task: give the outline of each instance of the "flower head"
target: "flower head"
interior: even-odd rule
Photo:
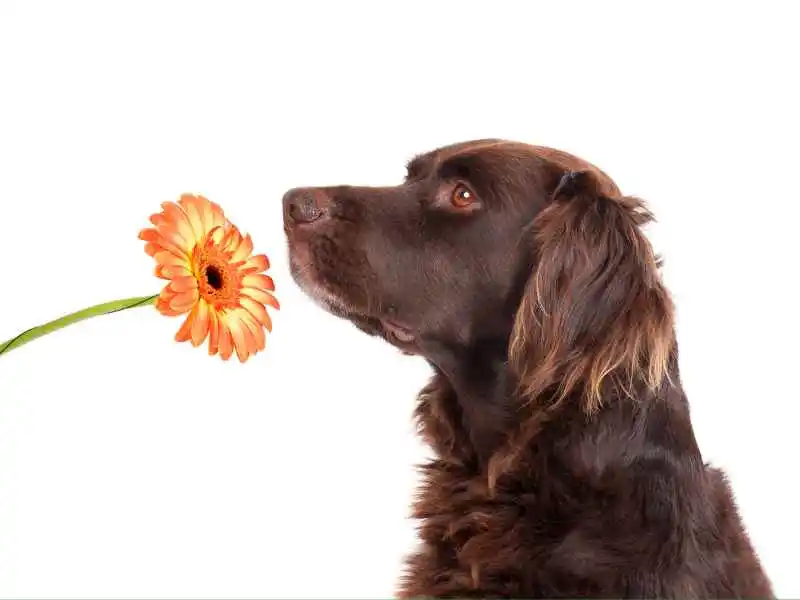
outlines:
[[[243,236],[237,228],[227,220],[220,206],[201,196],[185,194],[176,202],[163,202],[161,212],[149,217],[154,227],[142,230],[138,237],[146,242],[145,251],[156,260],[155,276],[169,281],[160,294],[155,305],[162,314],[170,316],[189,314],[176,335],[176,341],[190,341],[196,348],[209,338],[209,355],[219,354],[223,360],[229,359],[234,351],[241,362],[265,348],[265,331],[272,331],[272,322],[265,305],[279,309],[279,303],[272,293],[275,289],[273,279],[264,273],[270,266],[266,255],[252,255],[253,245],[249,235]]]

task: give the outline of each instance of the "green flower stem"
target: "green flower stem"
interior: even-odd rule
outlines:
[[[142,306],[153,305],[158,295],[143,297],[137,297],[113,301],[93,306],[67,315],[47,323],[27,330],[0,345],[0,355],[17,348],[31,341],[75,323],[94,317]]]

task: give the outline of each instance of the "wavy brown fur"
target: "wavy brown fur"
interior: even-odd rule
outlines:
[[[625,395],[635,401],[634,386],[642,383],[648,392],[655,394],[668,374],[668,360],[675,347],[672,302],[659,277],[656,255],[640,228],[654,219],[640,198],[602,195],[596,177],[586,172],[569,172],[553,194],[552,201],[532,225],[537,266],[526,287],[513,326],[509,348],[509,366],[514,372],[525,417],[519,431],[504,451],[493,455],[489,470],[489,488],[558,408],[571,397],[577,397],[588,416],[600,410],[604,398]]]
[[[613,598],[768,598],[773,591],[746,534],[725,475],[704,463],[693,432],[688,404],[680,379],[671,300],[660,279],[657,260],[641,228],[652,218],[641,200],[625,196],[601,170],[565,152],[498,140],[483,140],[449,146],[415,158],[403,185],[383,188],[334,187],[292,190],[285,199],[287,233],[296,280],[330,312],[350,320],[368,334],[379,335],[405,352],[423,356],[436,371],[420,397],[415,416],[422,436],[436,456],[421,468],[422,482],[414,505],[421,545],[408,559],[398,593],[400,597]],[[447,204],[456,183],[467,185],[479,203],[463,213]]]
[[[672,303],[659,278],[655,255],[640,228],[653,218],[642,201],[630,197],[606,198],[592,189],[593,178],[585,173],[570,173],[556,191],[552,202],[534,222],[534,244],[537,254],[537,266],[518,309],[509,348],[510,362],[519,380],[521,394],[533,401],[548,389],[557,389],[556,401],[562,400],[583,384],[585,411],[592,413],[601,407],[601,386],[609,375],[621,376],[629,386],[635,378],[643,376],[650,390],[657,390],[667,373],[668,357],[674,345]]]

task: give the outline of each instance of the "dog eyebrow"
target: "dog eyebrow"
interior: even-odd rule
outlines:
[[[460,178],[469,179],[475,169],[481,162],[481,157],[475,154],[457,154],[447,158],[437,165],[437,174],[441,179]]]

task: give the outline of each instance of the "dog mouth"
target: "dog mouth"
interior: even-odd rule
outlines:
[[[289,251],[292,276],[305,294],[328,312],[351,321],[363,331],[371,335],[382,335],[388,341],[408,353],[417,339],[413,328],[395,317],[395,311],[389,306],[388,315],[378,314],[360,309],[334,290],[315,277],[314,261],[306,244],[290,244]]]
[[[349,320],[363,331],[371,335],[382,335],[389,342],[405,351],[409,351],[413,346],[417,338],[412,328],[394,319],[368,313],[360,310],[321,284],[311,281],[307,277],[298,282],[305,293],[309,296],[328,312],[339,317]]]
[[[411,328],[392,319],[380,319],[380,322],[384,330],[388,336],[401,345],[410,345],[414,343],[416,339],[416,337]]]

